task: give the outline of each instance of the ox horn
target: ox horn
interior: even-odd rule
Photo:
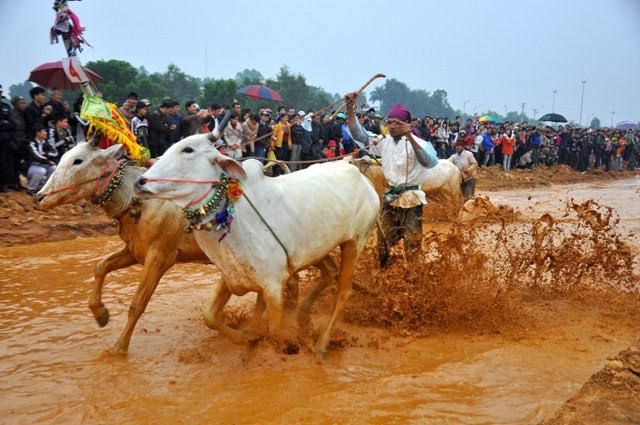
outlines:
[[[102,134],[98,131],[94,131],[91,137],[87,142],[90,145],[94,147],[99,147],[101,135]]]
[[[231,111],[227,111],[224,117],[223,118],[212,132],[207,135],[209,142],[210,140],[213,144],[214,143],[220,138],[223,131],[230,119]]]

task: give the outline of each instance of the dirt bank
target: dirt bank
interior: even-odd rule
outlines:
[[[105,216],[100,208],[88,202],[62,206],[46,211],[41,211],[34,205],[33,198],[24,192],[9,191],[8,193],[0,193],[0,246],[7,246],[65,240],[74,238],[116,234],[116,229]],[[577,184],[595,181],[616,181],[627,178],[640,176],[640,172],[606,173],[598,170],[583,174],[577,173],[568,166],[542,167],[530,171],[517,169],[508,174],[504,173],[499,166],[482,168],[476,190],[504,190],[551,186],[557,184]]]

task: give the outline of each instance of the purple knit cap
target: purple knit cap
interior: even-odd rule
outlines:
[[[411,117],[410,113],[403,105],[399,104],[395,104],[391,109],[388,115],[388,118],[392,118],[397,119],[404,122],[409,123],[411,122]]]

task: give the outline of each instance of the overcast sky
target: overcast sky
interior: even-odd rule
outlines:
[[[584,84],[583,125],[595,115],[607,126],[622,120],[640,121],[640,0],[540,0],[529,2],[506,0],[480,1],[472,0],[320,1],[280,2],[244,0],[240,2],[195,0],[172,1],[152,0],[82,0],[68,3],[86,28],[85,38],[94,46],[79,54],[82,61],[120,59],[153,72],[163,72],[172,61],[189,76],[233,79],[238,71],[255,68],[266,77],[274,77],[282,65],[305,76],[308,84],[321,87],[334,94],[356,90],[376,72],[408,84],[411,89],[446,90],[452,108],[473,112],[517,110],[526,102],[525,112],[530,116],[551,112],[555,95],[555,111],[578,123]],[[48,32],[54,18],[51,0],[0,0],[0,38],[3,44],[0,81],[5,88],[28,79],[29,71],[42,63],[57,60],[65,55],[63,45],[50,45]],[[367,91],[385,81],[379,79]]]

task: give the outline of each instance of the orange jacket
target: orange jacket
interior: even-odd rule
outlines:
[[[271,138],[271,147],[282,147],[283,140],[284,134],[283,122],[281,121],[273,127],[273,134]],[[289,123],[285,123],[288,129],[289,138],[288,136],[288,146],[291,150],[292,143],[291,134],[291,126]]]
[[[503,146],[502,147],[502,154],[513,154],[513,149],[515,142],[515,136],[513,133],[510,138],[505,134],[503,134],[499,140],[498,144]]]

